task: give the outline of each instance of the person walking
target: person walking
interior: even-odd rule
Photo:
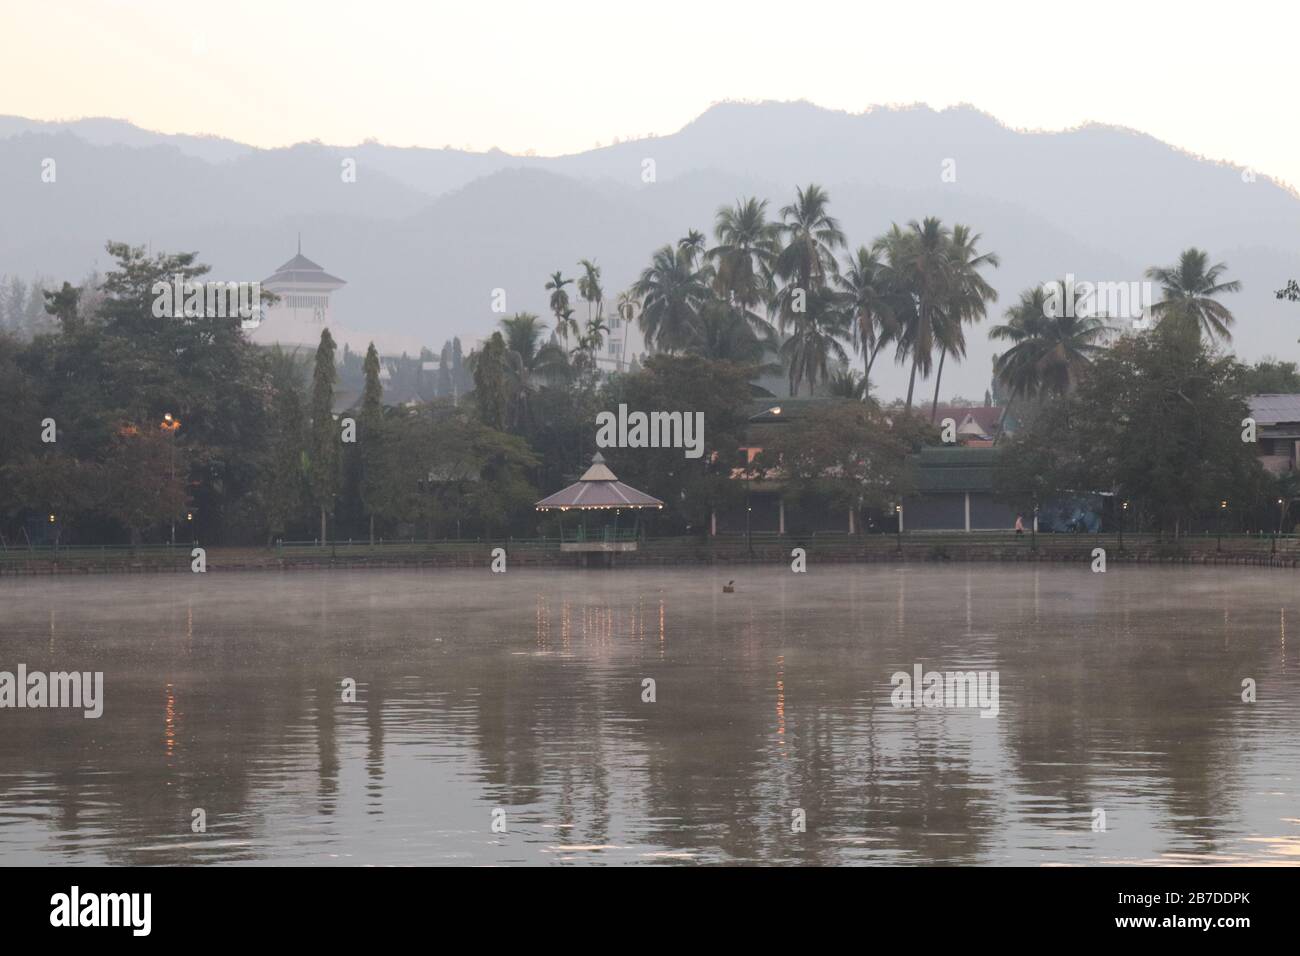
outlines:
[[[1015,533],[1018,538],[1024,536],[1024,531],[1023,514],[1017,514],[1015,522]]]

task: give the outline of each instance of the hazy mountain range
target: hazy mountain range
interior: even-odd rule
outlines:
[[[1140,133],[1097,125],[1059,133],[1019,132],[970,107],[883,109],[852,115],[797,102],[716,105],[677,133],[553,158],[363,144],[349,148],[307,144],[268,151],[217,138],[157,134],[107,118],[53,124],[0,116],[0,273],[74,280],[108,264],[102,245],[109,238],[171,250],[198,250],[219,279],[260,280],[293,255],[300,231],[305,254],[349,283],[335,298],[336,318],[355,335],[391,350],[484,336],[499,318],[490,311],[492,289],[506,289],[508,309],[546,313],[545,277],[557,268],[576,276],[578,258],[593,258],[603,267],[607,301],[632,282],[655,248],[696,228],[711,234],[716,207],[750,193],[771,199],[771,214],[791,199],[796,185],[822,183],[852,244],[868,243],[894,222],[934,215],[972,225],[1003,261],[990,278],[1000,294],[987,324],[997,321],[1022,289],[1069,272],[1089,280],[1136,281],[1149,264],[1172,264],[1187,245],[1206,247],[1245,288],[1226,300],[1237,316],[1234,349],[1244,357],[1296,357],[1300,306],[1274,299],[1273,291],[1300,274],[1300,197],[1263,174],[1203,160]],[[945,368],[943,394],[980,398],[988,384],[993,345],[978,328],[968,331],[968,357]],[[905,388],[905,371],[891,366],[873,374],[886,400]],[[41,182],[43,159],[57,161],[57,182]],[[341,162],[356,160],[356,183],[343,183]],[[940,179],[947,159],[955,160],[956,182]],[[654,182],[644,182],[645,159],[654,161]]]

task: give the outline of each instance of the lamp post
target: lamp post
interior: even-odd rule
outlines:
[[[746,531],[747,551],[751,558],[753,556],[751,523],[752,513],[752,508],[749,485],[747,481],[746,488]]]
[[[902,523],[903,519],[902,512],[903,511],[901,503],[895,505],[896,523],[896,537],[897,543],[896,550],[901,554],[901,545]]]
[[[164,414],[160,427],[170,435],[170,480],[174,485],[175,473],[174,436],[181,423],[169,412]],[[170,545],[175,546],[175,514],[171,516],[170,531]]]
[[[1275,554],[1277,549],[1277,543],[1278,537],[1281,532],[1284,511],[1283,507],[1284,503],[1284,498],[1278,498],[1277,502],[1279,510],[1279,515],[1272,541],[1271,553]]]
[[[1119,519],[1119,550],[1122,554],[1124,548],[1123,544],[1124,518],[1129,506],[1128,500],[1122,501]]]
[[[1216,551],[1221,552],[1222,549],[1221,544],[1223,525],[1223,521],[1226,510],[1228,504],[1226,500],[1220,500],[1220,516],[1218,526],[1218,531],[1216,547]]]

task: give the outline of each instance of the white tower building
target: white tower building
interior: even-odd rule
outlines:
[[[345,280],[325,272],[322,267],[303,255],[299,238],[298,253],[277,269],[275,273],[261,283],[263,289],[276,295],[279,299],[266,309],[262,323],[253,332],[253,340],[260,343],[272,342],[314,344],[319,340],[322,327],[333,326],[332,293],[346,285]]]

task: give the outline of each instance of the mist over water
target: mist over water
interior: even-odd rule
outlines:
[[[1033,567],[812,566],[806,575],[781,567],[671,570],[401,571],[0,580],[0,669],[104,671],[104,716],[88,721],[77,711],[0,709],[0,863],[580,864],[714,862],[1058,864],[1169,862],[1294,863],[1300,860],[1300,669],[1291,631],[1300,623],[1300,589],[1292,572],[1251,569]],[[998,671],[1000,712],[892,707],[890,676],[919,664],[927,670]],[[1242,679],[1258,682],[1258,702],[1241,702]],[[357,681],[357,703],[342,702],[343,679]],[[793,810],[806,811],[807,832],[790,832]],[[507,833],[492,832],[493,809],[505,809]],[[206,811],[206,833],[191,832],[193,809]],[[655,703],[642,702],[644,679],[655,680]],[[1094,810],[1105,810],[1106,832],[1093,832]]]

